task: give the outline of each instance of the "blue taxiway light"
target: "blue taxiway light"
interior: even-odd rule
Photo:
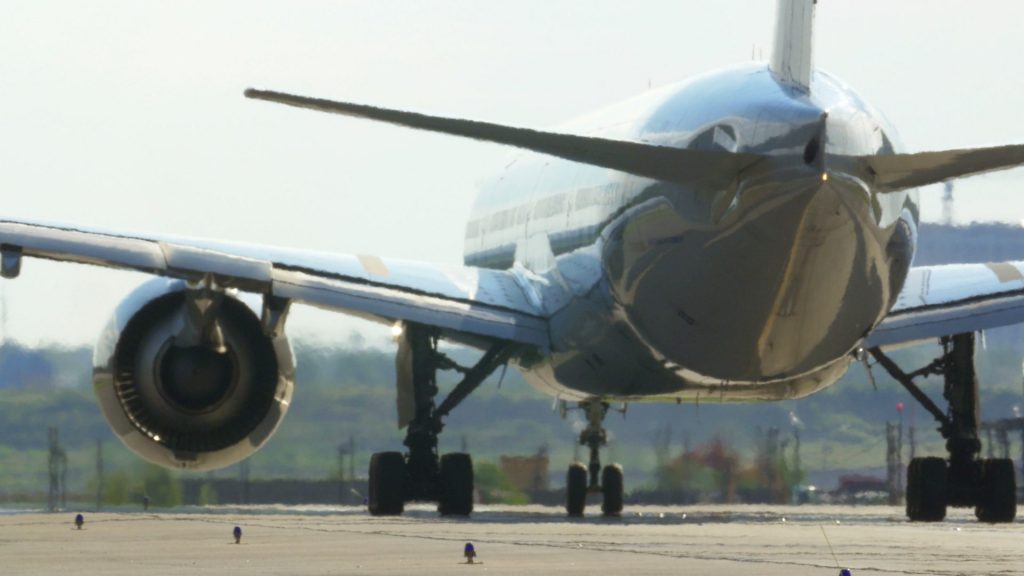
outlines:
[[[242,535],[242,531],[240,527],[239,526],[235,526],[232,533],[234,537],[235,541],[236,544],[240,543],[240,540]]]
[[[74,522],[77,529],[81,529],[84,523],[84,519],[83,515],[79,513],[79,514],[76,515]]]

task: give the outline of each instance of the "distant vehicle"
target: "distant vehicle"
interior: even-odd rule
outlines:
[[[917,186],[1024,164],[1024,145],[905,154],[882,116],[841,81],[812,67],[815,0],[779,0],[774,48],[769,65],[753,63],[703,75],[638,97],[548,132],[249,89],[247,97],[508,145],[523,150],[480,192],[465,234],[465,267],[450,267],[365,256],[326,254],[232,243],[7,220],[0,223],[3,276],[16,277],[25,256],[144,271],[161,277],[142,285],[118,308],[95,348],[95,387],[105,415],[126,446],[156,464],[199,470],[225,466],[251,454],[271,437],[291,401],[295,363],[283,327],[293,301],[394,324],[398,347],[398,418],[408,451],[375,454],[370,465],[369,508],[373,514],[399,514],[408,500],[438,501],[441,514],[468,514],[472,509],[472,462],[467,454],[437,454],[444,418],[494,370],[513,362],[537,388],[584,409],[589,421],[579,440],[590,448],[590,462],[568,467],[567,512],[582,515],[588,491],[600,491],[606,515],[622,511],[623,469],[600,464],[599,450],[606,440],[603,419],[613,402],[767,401],[802,397],[833,384],[855,360],[873,357],[935,415],[948,442],[949,459],[915,458],[908,471],[908,516],[915,520],[941,520],[948,506],[974,506],[981,521],[1011,522],[1016,510],[1012,461],[978,458],[977,382],[973,362],[974,332],[1024,320],[1024,269],[1019,261],[979,265],[912,267],[919,217]],[[921,370],[904,372],[886,356],[886,347],[939,339],[940,358]],[[476,366],[458,367],[437,349],[442,339],[484,350]],[[949,410],[941,410],[914,385],[915,377],[944,374]],[[460,369],[464,378],[440,404],[434,375],[438,369]],[[262,295],[262,307],[254,311],[238,293]]]
[[[884,478],[858,474],[843,475],[839,479],[837,488],[828,494],[835,501],[845,503],[886,503],[890,488],[888,481]]]

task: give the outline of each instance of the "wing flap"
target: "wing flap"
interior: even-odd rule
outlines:
[[[916,267],[912,269],[892,311],[865,339],[866,347],[900,345],[954,334],[994,328],[1024,322],[1024,262],[1004,262],[998,263]]]
[[[1024,295],[1017,295],[976,302],[967,302],[925,310],[905,312],[888,317],[871,334],[865,342],[866,347],[884,347],[912,343],[950,335],[995,328],[1024,322]]]
[[[399,319],[462,333],[475,334],[542,347],[548,345],[547,322],[540,318],[519,312],[403,291],[383,286],[356,283],[294,271],[280,270],[274,273],[274,295],[330,310],[341,311],[370,320],[386,320]],[[480,326],[487,326],[486,333],[481,334]]]
[[[168,275],[175,276],[194,277],[209,273],[230,278],[235,287],[244,288],[259,291],[261,286],[269,286],[272,280],[272,264],[267,261],[249,257],[238,256],[178,243],[160,242],[159,246],[164,256]]]

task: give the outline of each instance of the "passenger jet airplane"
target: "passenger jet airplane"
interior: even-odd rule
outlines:
[[[1024,321],[1024,263],[913,267],[919,212],[917,187],[1024,163],[1023,145],[911,153],[903,151],[883,117],[840,80],[811,66],[815,0],[780,0],[771,63],[751,63],[699,76],[646,94],[547,132],[251,89],[244,94],[251,98],[512,146],[521,151],[479,194],[465,233],[465,266],[459,267],[21,221],[0,220],[3,277],[18,277],[24,256],[142,271],[155,275],[118,306],[95,347],[94,387],[103,412],[122,442],[145,459],[169,467],[204,470],[236,463],[264,445],[279,424],[292,398],[295,362],[283,330],[291,302],[308,304],[393,325],[398,339],[398,417],[408,451],[374,454],[370,464],[369,505],[371,514],[400,514],[408,501],[436,501],[442,514],[469,514],[472,509],[473,467],[468,454],[437,454],[444,418],[495,369],[512,362],[539,389],[586,410],[589,424],[579,440],[590,448],[590,463],[569,466],[566,511],[582,515],[588,492],[602,493],[604,514],[619,514],[623,505],[623,469],[600,464],[604,416],[611,402],[767,401],[798,398],[830,386],[857,360],[874,359],[937,417],[950,457],[913,459],[908,472],[907,512],[910,520],[941,521],[948,506],[974,507],[980,521],[1011,522],[1016,511],[1013,463],[1004,459],[980,459],[974,332]],[[932,340],[941,346],[936,362],[904,371],[885,354],[891,347]],[[458,367],[437,348],[441,339],[481,349],[476,365]],[[929,373],[944,375],[947,410],[941,410],[914,382]],[[435,373],[457,369],[463,378],[439,403]]]

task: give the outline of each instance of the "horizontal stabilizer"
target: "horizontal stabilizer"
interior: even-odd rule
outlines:
[[[870,167],[875,174],[875,185],[882,191],[896,191],[908,188],[933,184],[956,178],[1016,167],[1024,164],[1024,145],[1017,144],[986,148],[978,148],[907,154],[883,155],[864,157]]]
[[[711,178],[732,180],[740,171],[762,158],[758,155],[717,151],[690,150],[650,144],[540,131],[469,120],[448,118],[357,104],[312,98],[250,88],[245,91],[246,97],[331,113],[368,119],[410,128],[430,131],[512,146],[550,155],[568,160],[602,167],[660,180],[676,182],[692,182]]]

